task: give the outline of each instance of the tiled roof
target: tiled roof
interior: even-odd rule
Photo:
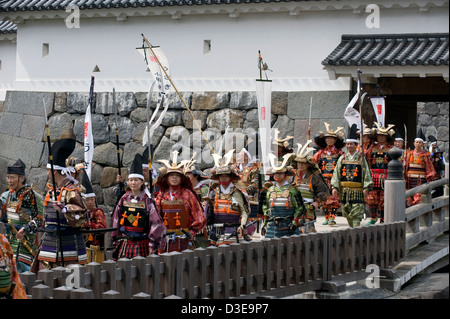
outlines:
[[[0,1],[0,11],[11,11],[46,10],[60,10],[64,9],[69,5],[76,5],[81,9],[121,8],[134,7],[158,6],[162,7],[167,6],[179,6],[202,5],[225,4],[256,3],[285,2],[316,1],[320,0],[4,0]]]
[[[322,65],[345,66],[358,66],[362,65],[373,66],[379,66],[383,65],[387,66],[424,65],[449,65],[449,33],[444,34],[405,34],[383,35],[343,35],[341,42],[326,59],[322,60]]]
[[[17,27],[14,23],[7,21],[0,21],[0,34],[12,33],[16,33],[17,31]]]

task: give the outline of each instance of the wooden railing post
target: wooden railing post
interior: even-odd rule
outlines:
[[[445,171],[444,178],[449,178],[449,163],[446,163],[445,166]],[[444,187],[444,195],[447,196],[449,195],[449,184],[446,184]]]
[[[403,169],[402,164],[399,159],[403,152],[397,147],[393,147],[388,153],[392,159],[388,165],[388,176],[385,181],[384,198],[384,212],[385,222],[390,223],[388,222],[405,221],[405,200],[406,202],[405,192],[406,184],[403,178]]]

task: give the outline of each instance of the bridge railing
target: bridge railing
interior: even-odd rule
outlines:
[[[421,185],[405,191],[405,183],[402,173],[402,164],[398,159],[401,154],[398,149],[390,151],[390,155],[394,158],[389,162],[389,175],[385,183],[385,219],[387,222],[400,221],[406,221],[407,225],[406,232],[406,251],[423,242],[431,241],[437,236],[449,230],[449,193],[448,189],[449,181],[449,164],[447,163],[445,167],[445,174],[444,178]],[[421,194],[421,203],[406,208],[407,197],[408,198],[417,194]],[[432,191],[439,187],[444,187],[444,195],[433,198]]]
[[[395,222],[365,227],[358,227],[353,229],[305,234],[288,237],[258,240],[227,245],[154,255],[130,259],[108,260],[100,264],[91,262],[85,266],[77,265],[68,268],[58,267],[51,270],[42,270],[37,273],[25,272],[20,275],[28,294],[33,299],[44,299],[48,298],[63,299],[97,298],[108,299],[150,298],[157,299],[174,296],[191,299],[204,298],[252,298],[256,296],[272,296],[281,297],[324,288],[331,281],[340,281],[347,282],[366,278],[369,273],[365,271],[369,265],[375,265],[381,269],[388,268],[401,260],[405,254],[405,222]]]

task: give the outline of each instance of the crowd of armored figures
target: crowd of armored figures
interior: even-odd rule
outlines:
[[[384,182],[391,157],[388,151],[395,146],[402,150],[403,173],[407,189],[441,178],[444,168],[444,160],[434,138],[430,136],[426,139],[419,130],[412,149],[405,149],[403,139],[394,126],[382,127],[378,122],[371,128],[366,127],[361,135],[354,124],[344,137],[343,128],[331,129],[329,123],[324,123],[326,129],[304,144],[299,144],[296,151],[290,146],[291,136],[272,141],[276,154],[269,154],[270,169],[261,170],[262,163],[248,152],[248,146],[235,154],[233,149],[222,156],[215,156],[215,165],[207,175],[199,169],[195,160],[176,161],[177,157],[159,161],[162,165],[158,172],[148,165],[148,147],[144,153],[135,155],[126,180],[117,175],[116,203],[112,216],[112,225],[108,229],[103,209],[97,207],[95,194],[82,162],[70,156],[77,145],[73,134],[64,135],[51,146],[51,156],[47,165],[48,193],[43,197],[26,183],[25,165],[20,159],[6,170],[8,189],[0,196],[1,217],[6,234],[0,234],[0,298],[26,298],[19,274],[25,271],[32,271],[77,263],[102,262],[105,258],[105,236],[111,236],[113,259],[128,258],[230,243],[251,240],[254,231],[267,238],[297,235],[307,232],[315,232],[316,213],[321,212],[325,218],[324,225],[334,225],[337,212],[347,219],[350,228],[359,226],[365,215],[370,219],[366,225],[384,222]],[[413,205],[421,201],[419,194],[407,199],[406,205]],[[439,188],[434,195],[439,196]]]

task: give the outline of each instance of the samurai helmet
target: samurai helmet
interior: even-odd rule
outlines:
[[[341,149],[345,144],[343,138],[344,136],[343,127],[338,127],[334,130],[330,129],[330,124],[326,122],[324,122],[325,128],[326,128],[326,132],[320,131],[319,132],[314,138],[315,143],[321,148],[326,148],[327,146],[325,139],[327,137],[332,137],[336,138],[336,141],[334,145],[336,148]]]
[[[161,176],[174,172],[184,175],[183,168],[190,160],[183,160],[179,163],[177,163],[178,156],[179,152],[175,150],[175,151],[172,152],[172,163],[169,162],[169,160],[158,160],[158,162],[164,165],[164,166],[159,169]]]
[[[373,123],[375,124],[376,128],[373,128],[372,131],[375,135],[384,135],[388,137],[388,138],[392,140],[393,139],[395,134],[395,130],[393,128],[396,126],[393,124],[389,124],[387,127],[387,128],[381,126],[381,124],[377,122]]]
[[[172,163],[168,160],[158,160],[159,164],[160,163],[164,165],[159,169],[160,174],[156,183],[156,185],[159,189],[164,190],[169,188],[169,185],[167,181],[167,178],[170,173],[178,173],[182,178],[180,185],[183,188],[192,189],[192,185],[189,179],[184,173],[183,168],[186,163],[190,162],[190,160],[182,160],[179,164],[177,160],[179,152],[174,150],[172,153]]]
[[[282,139],[279,138],[280,131],[277,129],[275,129],[274,139],[273,140],[272,144],[273,144],[287,148],[289,147],[289,142],[287,142],[295,137],[292,136],[288,136]]]
[[[270,161],[271,168],[269,172],[267,172],[268,175],[272,175],[276,173],[285,173],[288,175],[293,175],[293,167],[289,165],[287,165],[289,160],[291,156],[295,155],[295,153],[288,153],[284,155],[283,156],[283,161],[277,161],[277,157],[273,154],[271,152],[268,156]]]
[[[202,172],[199,168],[197,164],[195,164],[196,160],[194,158],[196,157],[196,153],[195,151],[191,159],[185,163],[184,167],[183,168],[183,172],[184,174],[191,173],[199,179],[208,179],[208,176]]]
[[[308,162],[309,164],[309,158],[310,160],[311,156],[307,155],[316,149],[309,147],[308,146],[311,142],[312,144],[312,140],[308,140],[304,145],[297,143],[298,146],[295,159],[294,160],[298,162]]]
[[[230,175],[232,176],[232,180],[236,180],[240,178],[239,177],[234,168],[233,165],[230,164],[233,157],[233,155],[234,149],[233,149],[229,151],[222,157],[221,155],[217,154],[213,154],[215,165],[211,170],[211,175],[212,173],[211,179],[218,179],[218,175]]]

